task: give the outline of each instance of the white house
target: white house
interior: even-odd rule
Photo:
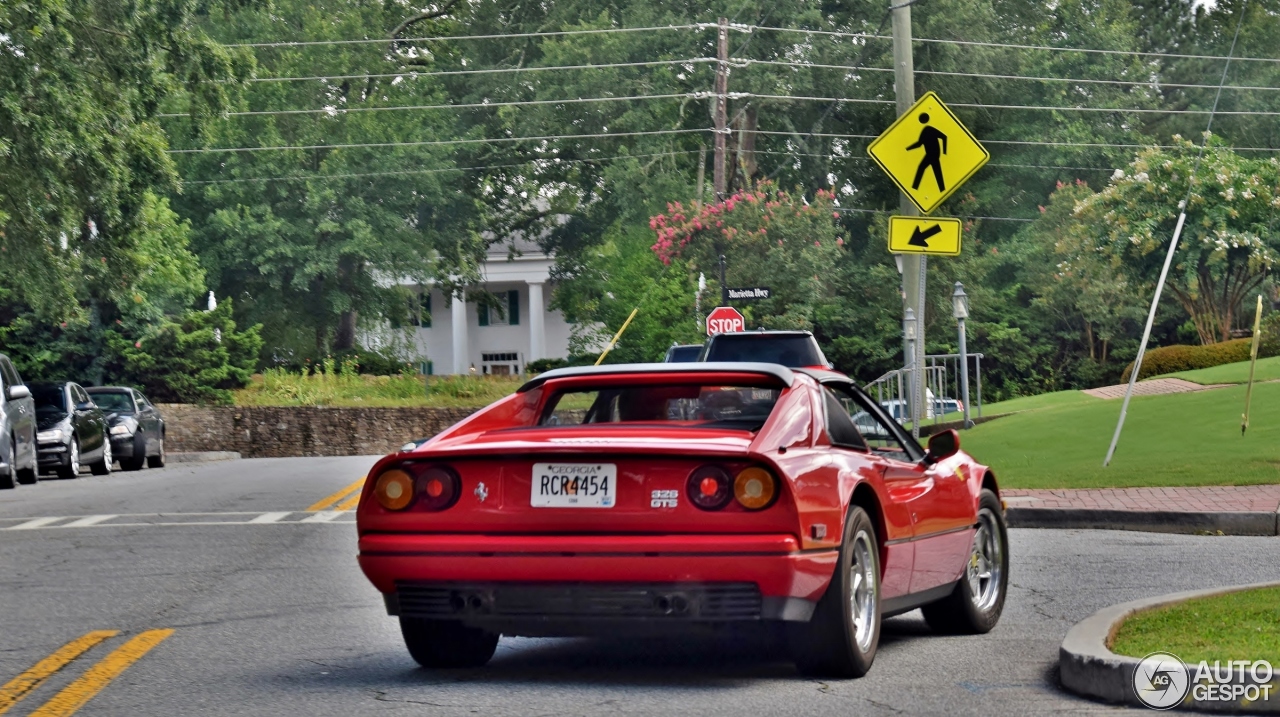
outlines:
[[[527,362],[543,358],[562,358],[568,355],[570,327],[559,311],[548,308],[549,273],[554,260],[530,242],[517,242],[521,254],[509,259],[507,245],[493,246],[482,268],[484,289],[505,299],[505,311],[494,310],[458,299],[448,303],[442,289],[433,286],[411,287],[418,294],[421,318],[413,333],[418,355],[429,359],[423,371],[438,374],[481,374],[509,375],[523,372]]]

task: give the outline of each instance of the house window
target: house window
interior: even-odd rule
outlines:
[[[501,309],[493,309],[484,305],[478,306],[478,322],[480,326],[515,326],[520,324],[519,303],[519,290],[511,290],[506,292],[500,292],[495,295],[501,300],[505,298],[504,304]]]
[[[482,373],[486,375],[496,375],[503,376],[518,375],[520,371],[520,354],[516,352],[494,352],[490,353],[482,353]]]

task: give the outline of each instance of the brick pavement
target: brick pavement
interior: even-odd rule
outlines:
[[[1157,395],[1192,392],[1228,387],[1236,384],[1221,384],[1203,385],[1176,378],[1163,378],[1159,379],[1150,379],[1137,382],[1134,386],[1134,396]],[[1127,384],[1112,385],[1081,391],[1088,395],[1104,399],[1115,399],[1123,397],[1127,389]]]
[[[1059,508],[1138,511],[1231,512],[1280,512],[1280,485],[1256,485],[1249,486],[1168,487],[1158,488],[1024,490],[1012,489],[1000,491],[1010,508]]]

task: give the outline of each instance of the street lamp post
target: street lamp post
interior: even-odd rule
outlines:
[[[966,429],[972,427],[973,423],[970,419],[968,371],[965,322],[969,315],[969,300],[962,283],[957,281],[952,295],[953,313],[958,325],[960,374],[963,411],[963,424]]]
[[[916,319],[912,307],[907,307],[904,312],[903,323],[903,331],[906,347],[904,358],[904,368],[908,376],[907,383],[909,399],[903,400],[902,413],[894,418],[900,417],[915,416],[914,405],[916,401],[916,394],[914,388],[914,380],[916,373],[914,369],[916,337]]]

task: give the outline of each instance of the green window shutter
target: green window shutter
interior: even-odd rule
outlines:
[[[488,305],[481,304],[477,306],[478,314],[478,325],[483,327],[489,325]]]
[[[514,326],[519,325],[519,294],[518,290],[511,290],[508,295],[508,320],[509,325]]]
[[[419,311],[420,313],[420,326],[427,328],[431,328],[432,324],[431,295],[429,290],[423,292],[421,295]]]

